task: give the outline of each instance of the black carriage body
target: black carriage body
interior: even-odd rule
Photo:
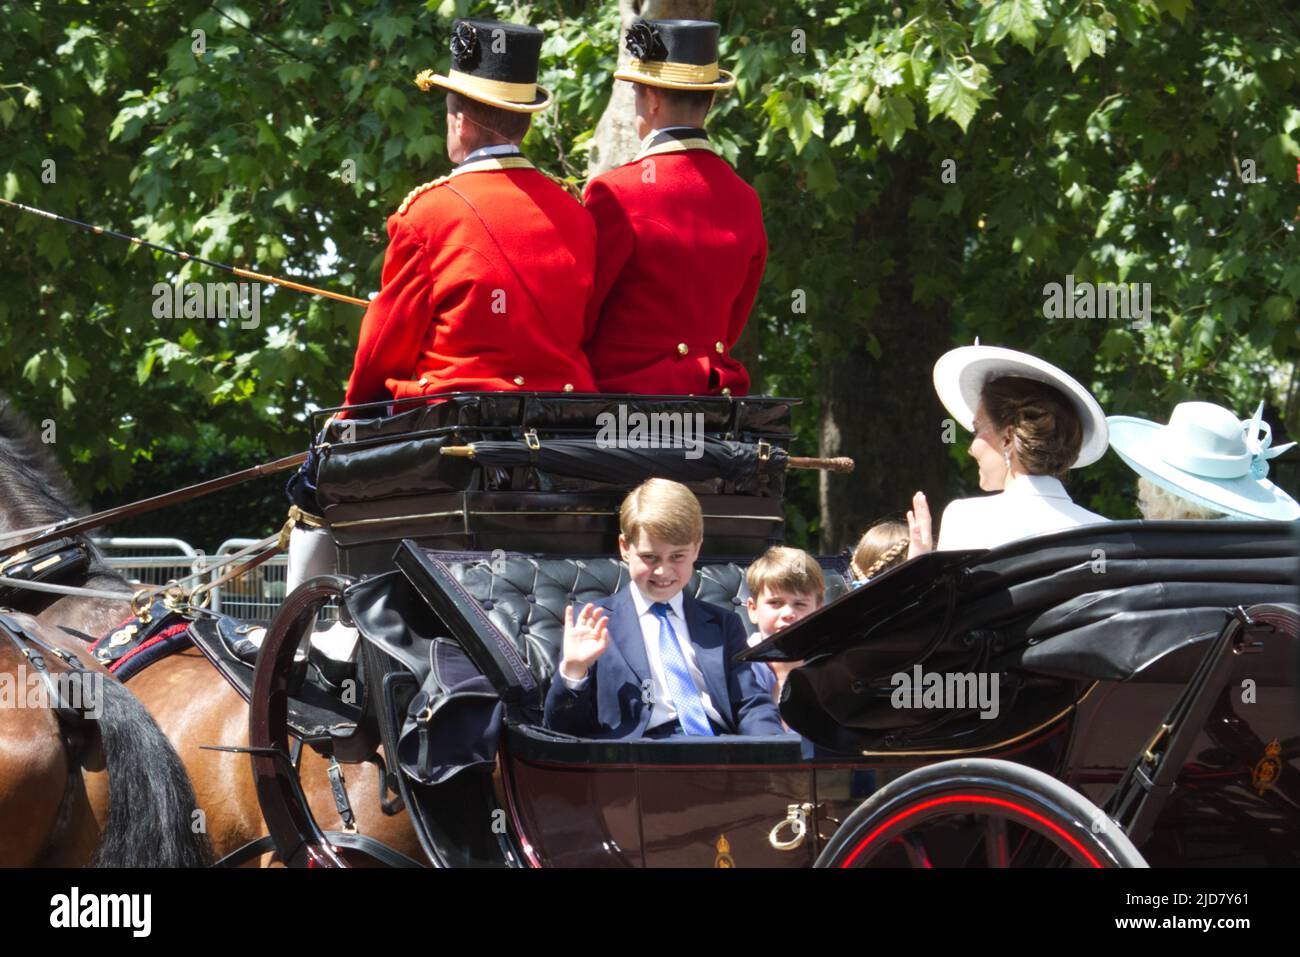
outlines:
[[[430,860],[437,865],[806,866],[814,862],[844,820],[876,789],[916,768],[959,757],[1002,758],[1044,771],[1103,805],[1186,684],[1203,649],[1239,605],[1296,601],[1297,545],[1291,528],[1280,523],[1115,523],[1080,528],[980,552],[923,555],[850,592],[843,558],[821,559],[829,584],[826,607],[744,656],[754,660],[807,660],[788,680],[781,713],[799,737],[593,742],[540,727],[542,699],[557,664],[565,605],[607,598],[627,580],[615,553],[617,504],[632,482],[579,482],[529,466],[500,470],[441,465],[440,445],[501,437],[590,435],[597,415],[617,409],[619,397],[560,398],[510,395],[458,400],[356,425],[323,459],[320,496],[349,574],[365,579],[348,590],[346,602],[363,635],[390,663],[382,706],[401,735],[402,786]],[[1300,864],[1300,712],[1295,635],[1280,632],[1241,658],[1178,777],[1177,786],[1142,850],[1154,864]],[[744,566],[780,533],[781,483],[768,474],[742,489],[723,480],[696,487],[706,510],[706,552],[688,589],[702,599],[744,613]],[[778,444],[788,437],[789,401],[646,399],[641,411],[701,411],[714,437]],[[979,708],[896,707],[893,678],[920,673],[985,674],[997,683],[999,713],[982,719]],[[432,662],[467,658],[460,683],[431,681]],[[437,469],[452,487],[425,494],[419,470]]]

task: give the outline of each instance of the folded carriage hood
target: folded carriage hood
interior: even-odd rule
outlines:
[[[1001,673],[1004,691],[1026,715],[1027,701],[1037,700],[1044,710],[1068,696],[1065,689],[1098,680],[1120,681],[1194,668],[1196,654],[1169,654],[1217,634],[1235,607],[1268,602],[1296,603],[1300,561],[1292,523],[1226,521],[1118,522],[1087,526],[1014,542],[992,550],[930,553],[896,567],[745,653],[742,658],[761,661],[804,660],[806,664],[791,674],[782,699],[782,714],[791,727],[827,746],[854,750],[879,744],[901,725],[935,724],[935,713],[901,712],[890,707],[891,677],[920,664],[926,673]]]

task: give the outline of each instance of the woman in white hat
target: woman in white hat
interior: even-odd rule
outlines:
[[[1138,505],[1144,519],[1199,519],[1222,518],[1276,520],[1293,520],[1300,517],[1300,507],[1291,496],[1266,479],[1269,461],[1292,447],[1296,443],[1271,448],[1271,427],[1262,420],[1262,401],[1251,419],[1240,419],[1228,408],[1204,402],[1185,402],[1176,406],[1167,425],[1129,416],[1109,416],[1110,445],[1139,478]]]
[[[1107,449],[1108,431],[1104,413],[1089,391],[1066,373],[1032,355],[1004,348],[978,345],[954,349],[940,358],[934,368],[934,384],[940,400],[958,423],[975,434],[968,452],[979,463],[980,489],[997,494],[952,501],[944,511],[937,548],[944,550],[991,548],[1016,539],[1082,525],[1104,522],[1109,520],[1072,502],[1061,480],[1069,470],[1097,462]],[[908,516],[912,555],[933,549],[930,513],[923,493],[917,492]]]

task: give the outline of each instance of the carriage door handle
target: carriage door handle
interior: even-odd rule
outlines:
[[[771,830],[769,836],[769,842],[774,849],[781,851],[792,851],[800,847],[804,842],[807,831],[807,815],[813,811],[813,804],[809,803],[787,805],[787,817],[776,824]],[[788,840],[782,840],[780,835],[783,828],[790,827],[790,836]]]

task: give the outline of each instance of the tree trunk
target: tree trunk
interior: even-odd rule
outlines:
[[[632,84],[614,80],[614,88],[608,105],[596,127],[593,146],[589,153],[588,174],[589,178],[630,161],[636,154],[640,141],[636,135],[634,117],[634,100]],[[620,21],[618,66],[623,68],[631,58],[623,45],[623,34],[636,19],[713,19],[714,0],[619,0]]]
[[[870,244],[870,255],[888,254],[899,266],[880,286],[880,303],[866,330],[855,323],[821,353],[820,369],[821,416],[820,455],[853,457],[857,469],[850,475],[820,474],[821,547],[827,554],[852,545],[869,526],[885,518],[905,519],[914,491],[924,491],[931,506],[937,536],[940,513],[949,500],[952,466],[944,436],[946,413],[934,392],[932,374],[934,361],[951,346],[951,329],[947,302],[913,303],[910,263],[914,256],[949,256],[941,236],[918,236],[909,223],[908,210],[920,185],[915,181],[922,166],[907,156],[882,152],[879,164],[888,167],[892,187],[881,191],[881,203],[872,210],[870,226],[877,241]],[[880,359],[873,358],[866,345],[872,332],[880,345]],[[849,254],[859,258],[868,254],[868,243],[858,242]],[[959,425],[947,433],[959,443],[970,439]],[[912,244],[923,242],[926,249],[914,249]]]

